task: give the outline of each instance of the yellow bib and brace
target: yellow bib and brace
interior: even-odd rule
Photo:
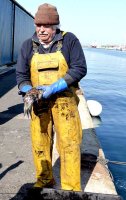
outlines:
[[[53,139],[52,135],[53,131],[53,123],[55,128],[56,133],[57,149],[59,153],[60,157],[61,167],[60,171],[61,179],[61,185],[62,189],[67,190],[81,191],[80,170],[80,145],[82,137],[82,131],[80,119],[79,115],[75,96],[72,92],[68,90],[63,92],[59,94],[54,95],[51,99],[39,102],[41,107],[38,115],[33,109],[32,113],[31,126],[32,148],[33,150],[34,160],[36,168],[36,173],[37,181],[34,187],[48,187],[54,181],[53,177],[52,168],[52,151]],[[33,87],[40,85],[49,85],[53,83],[65,75],[68,70],[68,66],[65,59],[60,50],[59,50],[54,53],[43,54],[35,53],[32,58],[31,63],[31,80]]]

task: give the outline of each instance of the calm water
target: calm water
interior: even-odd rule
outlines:
[[[81,81],[81,86],[83,90],[84,88],[86,99],[93,99],[98,101],[103,105],[103,110],[100,116],[102,121],[101,125],[96,130],[98,137],[100,141],[105,154],[105,157],[110,160],[126,162],[126,52],[116,51],[117,50],[91,49],[85,48],[84,51],[87,63],[88,68],[88,72],[86,77]],[[111,170],[114,180],[115,185],[118,192],[123,198],[125,200],[126,200],[126,166],[120,165],[108,164],[110,170]]]

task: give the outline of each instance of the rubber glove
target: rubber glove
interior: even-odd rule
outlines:
[[[54,83],[48,86],[38,86],[37,89],[43,90],[43,94],[42,97],[46,99],[50,97],[52,95],[63,91],[68,88],[66,81],[62,78],[60,79]]]
[[[23,93],[26,93],[33,88],[32,87],[31,85],[26,85],[22,86],[23,87],[19,90]]]

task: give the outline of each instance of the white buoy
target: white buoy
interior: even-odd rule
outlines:
[[[98,101],[92,100],[87,100],[87,104],[89,111],[92,116],[99,116],[101,114],[102,110],[102,106]]]

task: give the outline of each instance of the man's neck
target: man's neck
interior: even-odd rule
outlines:
[[[45,48],[49,48],[53,42],[53,40],[49,43],[45,43],[41,41],[40,42],[43,46]]]

